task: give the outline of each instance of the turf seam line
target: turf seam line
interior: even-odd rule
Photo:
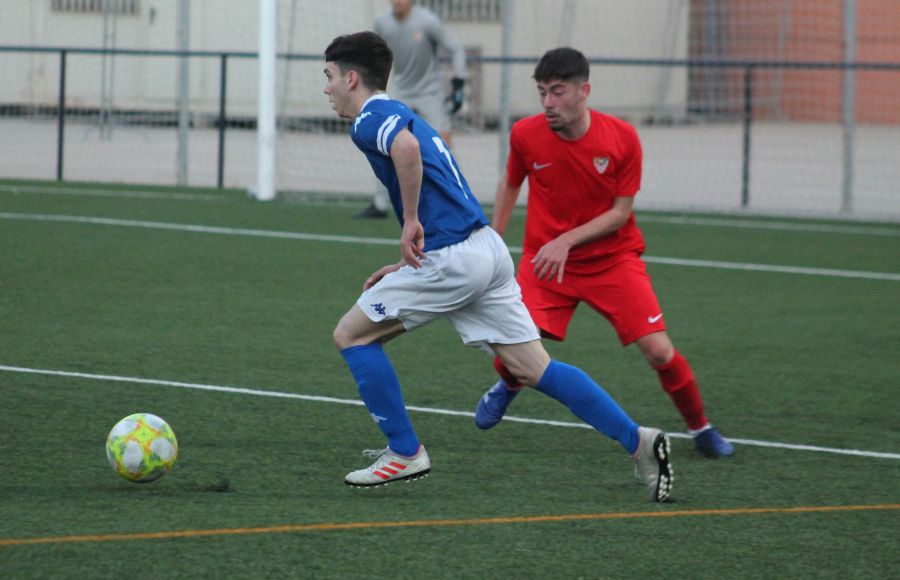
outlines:
[[[0,365],[0,372],[7,372],[56,376],[104,381],[155,385],[249,395],[286,398],[359,406],[363,406],[362,401],[358,400],[247,388],[134,377],[20,367],[14,366]],[[728,437],[729,441],[742,445],[815,452],[883,459],[900,459],[900,453],[895,453],[834,448]],[[588,425],[581,423],[536,419],[507,415],[502,419],[505,421],[563,427],[593,429]],[[407,410],[424,413],[468,417],[475,417],[473,412],[407,405]],[[669,437],[690,439],[689,435],[681,433],[669,433]]]
[[[185,224],[67,215],[17,213],[1,212],[0,219],[76,223],[177,231],[196,233],[258,237],[312,241],[384,245],[396,245],[398,240],[381,238],[315,234],[308,233]],[[893,281],[900,281],[900,274],[895,273],[759,264],[722,261],[651,256],[646,255],[642,257],[646,262],[678,266],[788,274]],[[522,254],[521,247],[509,246],[510,253]]]
[[[161,532],[54,536],[30,538],[0,538],[0,547],[23,545],[73,543],[90,543],[150,539],[168,539],[259,534],[316,532],[370,529],[425,527],[447,527],[483,525],[498,525],[587,521],[715,516],[739,516],[746,515],[832,513],[868,511],[890,511],[900,509],[900,504],[876,504],[872,505],[774,507],[762,508],[735,508],[638,512],[627,512],[592,514],[574,514],[480,518],[445,519],[396,521],[301,524],[246,528],[226,528],[199,530],[181,530]]]

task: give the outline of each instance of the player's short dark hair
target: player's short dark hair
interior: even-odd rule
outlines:
[[[584,54],[577,50],[567,47],[561,47],[546,52],[541,58],[535,68],[533,77],[536,82],[548,82],[552,80],[587,82],[590,74],[590,66]]]
[[[375,90],[385,90],[393,61],[393,54],[385,41],[374,32],[366,31],[357,33],[339,36],[333,40],[325,50],[325,62],[334,62],[341,69],[342,73],[352,70],[356,71],[367,88]]]

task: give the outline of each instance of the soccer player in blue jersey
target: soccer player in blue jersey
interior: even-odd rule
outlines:
[[[396,373],[381,344],[439,318],[447,318],[465,344],[485,348],[498,355],[515,378],[566,405],[576,416],[617,442],[629,453],[652,501],[668,501],[672,485],[669,438],[661,430],[638,426],[601,387],[579,369],[548,357],[514,278],[514,265],[505,244],[489,223],[455,160],[438,133],[401,102],[390,99],[385,92],[393,55],[382,37],[369,31],[337,37],[325,50],[325,92],[339,117],[353,120],[349,134],[388,191],[395,212],[403,228],[400,239],[401,261],[375,271],[365,282],[362,295],[338,323],[332,338],[350,370],[366,408],[387,438],[387,448],[370,453],[377,459],[369,467],[346,474],[346,485],[369,487],[427,476],[431,462],[409,419]]]

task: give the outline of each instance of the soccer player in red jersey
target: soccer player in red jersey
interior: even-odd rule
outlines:
[[[623,346],[636,343],[684,419],[700,453],[713,458],[733,455],[733,447],[706,419],[698,386],[688,361],[675,348],[666,331],[663,315],[641,256],[646,247],[631,208],[641,183],[642,153],[636,130],[624,121],[588,108],[586,102],[590,92],[588,61],[582,53],[570,48],[557,48],[544,54],[533,72],[544,113],[520,120],[512,127],[507,170],[497,189],[492,227],[503,235],[523,182],[528,177],[529,193],[523,251],[517,277],[527,308],[544,337],[562,341],[577,305],[582,301],[605,317],[613,326]],[[521,387],[498,358],[494,364],[501,378],[477,403],[476,424],[484,430],[493,427],[504,415],[507,407]]]

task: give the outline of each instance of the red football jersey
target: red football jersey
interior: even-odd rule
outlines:
[[[591,123],[588,132],[577,141],[566,141],[550,129],[543,113],[515,122],[510,135],[510,151],[507,166],[509,186],[520,186],[526,176],[530,179],[523,257],[531,259],[543,245],[564,233],[587,222],[611,208],[617,196],[634,196],[640,188],[642,160],[640,143],[635,129],[624,121],[590,109]],[[565,267],[567,272],[588,274],[602,270],[614,263],[623,252],[644,252],[643,238],[632,213],[625,224],[615,233],[572,248]]]

